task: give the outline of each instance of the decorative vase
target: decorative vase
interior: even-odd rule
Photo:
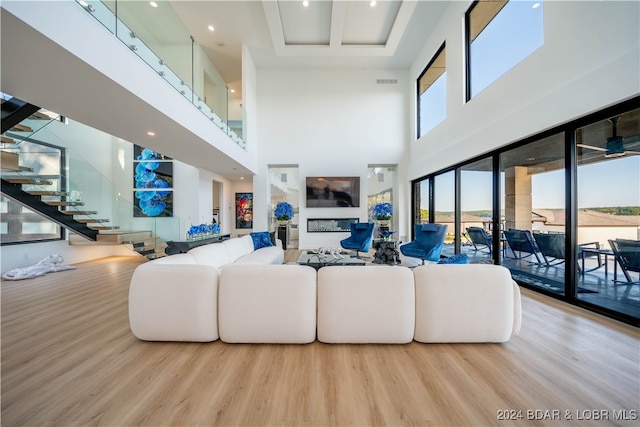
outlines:
[[[384,237],[383,232],[388,231],[390,231],[390,220],[377,220],[378,226],[378,232],[381,237]]]

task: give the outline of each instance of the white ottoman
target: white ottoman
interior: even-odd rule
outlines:
[[[319,269],[318,274],[318,340],[327,343],[407,343],[413,340],[415,315],[415,297],[413,275],[409,268],[394,266],[330,266]]]
[[[220,340],[229,343],[309,343],[314,341],[316,336],[316,271],[311,267],[296,265],[229,265],[221,271],[219,290],[219,322]]]
[[[414,269],[416,296],[416,322],[414,339],[420,342],[433,343],[480,342],[507,342],[511,336],[519,334],[521,319],[521,300],[519,286],[513,281],[509,270],[501,266],[493,265],[474,264],[452,265],[426,265]]]
[[[217,300],[219,273],[215,267],[192,264],[178,265],[170,264],[146,263],[136,268],[131,280],[129,292],[129,319],[132,332],[138,339],[150,341],[182,341],[205,342],[218,340]]]

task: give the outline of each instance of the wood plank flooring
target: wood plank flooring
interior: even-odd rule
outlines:
[[[78,264],[76,270],[58,272],[30,280],[1,283],[2,426],[210,426],[217,425],[254,426],[404,425],[435,426],[544,425],[554,426],[615,425],[637,426],[640,407],[640,335],[637,329],[523,290],[523,325],[521,334],[505,344],[401,345],[333,345],[316,342],[306,345],[241,345],[220,343],[152,343],[137,340],[129,330],[127,300],[130,275],[143,258],[116,257]],[[288,250],[286,261],[297,260],[298,250]]]

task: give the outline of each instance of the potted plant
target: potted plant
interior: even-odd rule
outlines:
[[[392,216],[393,212],[393,208],[391,203],[385,202],[376,204],[373,209],[373,216],[376,220],[378,224],[378,231],[381,237],[389,239],[390,234],[386,236],[382,233],[388,233],[390,229],[389,222]]]
[[[383,203],[379,203],[374,206],[373,210],[373,214],[376,220],[381,221],[389,221],[393,213],[392,203],[385,202]]]
[[[294,216],[293,206],[287,202],[279,202],[276,206],[274,211],[274,215],[279,225],[284,225],[289,223]]]

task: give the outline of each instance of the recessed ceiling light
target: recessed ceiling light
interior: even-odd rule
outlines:
[[[235,93],[235,90],[234,89],[230,89],[231,94],[232,93]]]
[[[304,0],[303,2],[303,6],[306,7],[310,6],[309,5],[309,4],[308,0]]]
[[[536,8],[540,7],[541,4],[538,2],[537,2],[533,4],[532,7],[534,9],[538,9]]]
[[[149,131],[148,130],[147,135],[151,136],[155,136],[155,132],[151,131]]]
[[[370,5],[371,7],[375,7],[377,3],[375,0],[371,0]]]
[[[158,4],[154,1],[150,1],[149,3],[152,7],[157,8],[158,6]]]
[[[214,31],[214,27],[213,25],[209,25],[208,27],[209,31]]]
[[[244,177],[242,176],[239,178],[242,180],[244,180]]]

